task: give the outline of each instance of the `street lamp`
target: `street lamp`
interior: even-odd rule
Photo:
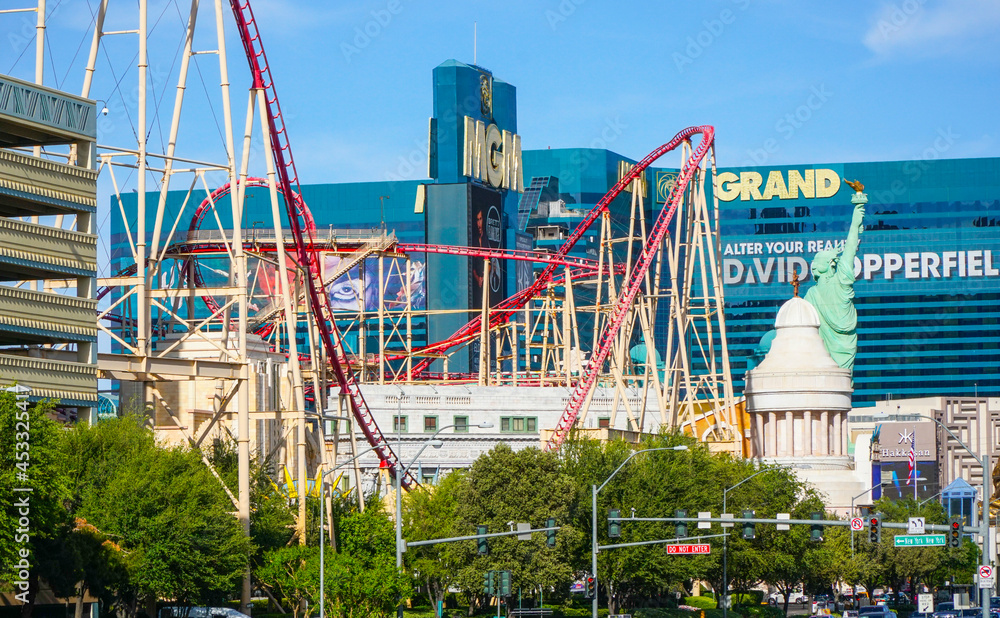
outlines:
[[[661,447],[636,451],[627,457],[600,486],[592,485],[592,575],[594,579],[594,593],[592,601],[592,618],[597,618],[598,612],[597,573],[597,495],[628,462],[634,457],[642,453],[658,451],[684,451],[689,449],[688,445],[679,445],[671,447]]]
[[[991,498],[991,477],[990,459],[988,447],[981,458],[943,423],[935,418],[914,412],[913,416],[932,421],[940,427],[972,456],[973,460],[980,464],[983,470],[983,483],[982,514],[980,518],[980,529],[979,533],[982,539],[981,566],[990,566],[989,553],[989,506]],[[990,588],[982,588],[980,592],[981,600],[982,618],[990,618]],[[890,415],[884,412],[872,414],[873,420],[886,420]]]
[[[728,564],[727,560],[728,532],[723,537],[723,599],[723,618],[728,618],[728,604],[729,599],[728,590]],[[755,477],[766,472],[781,470],[788,470],[791,466],[776,466],[768,468],[764,468],[730,487],[723,489],[723,513],[727,512],[727,498],[728,492],[751,480]],[[812,468],[808,465],[799,465],[799,469]]]
[[[928,502],[939,496],[943,493],[943,489],[925,500],[921,501],[918,505],[918,507],[922,506]]]
[[[455,423],[440,428],[427,440],[408,465],[400,471],[401,460],[400,453],[397,453],[397,462],[395,480],[395,501],[396,519],[395,523],[396,545],[396,563],[397,571],[402,568],[402,549],[403,545],[402,538],[401,515],[401,480],[428,446],[439,448],[443,445],[442,441],[435,438],[445,430],[457,426]],[[495,426],[489,420],[478,424],[478,428],[487,429]],[[397,616],[402,617],[402,607],[400,604],[397,608]]]

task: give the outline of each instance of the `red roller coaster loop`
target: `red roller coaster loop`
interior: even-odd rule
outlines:
[[[615,198],[652,163],[696,134],[714,135],[714,130],[709,126],[685,128],[668,142],[656,149],[629,170],[587,214],[555,254],[552,259],[565,258],[588,229],[608,207]],[[531,286],[497,304],[490,314],[490,328],[506,322],[532,298],[539,294],[551,280],[559,265],[552,262],[540,273]],[[441,352],[461,344],[478,335],[480,331],[481,318],[477,315],[448,339],[427,346],[419,352]],[[421,375],[435,359],[424,359],[412,368],[410,378]],[[680,187],[680,178],[674,188]]]
[[[314,312],[319,334],[341,393],[347,396],[352,412],[370,445],[374,448],[380,460],[387,463],[391,474],[395,475],[400,462],[377,425],[346,360],[339,336],[335,334],[329,296],[323,289],[322,270],[315,253],[307,249],[306,235],[310,244],[314,241],[313,230],[309,226],[312,218],[299,190],[299,181],[274,83],[263,47],[260,34],[249,1],[230,0],[253,79],[253,88],[259,90],[265,99],[272,152],[280,188],[284,195],[290,229],[295,239],[295,250],[299,263],[306,268],[306,292]],[[418,483],[411,473],[401,481],[408,488]]]

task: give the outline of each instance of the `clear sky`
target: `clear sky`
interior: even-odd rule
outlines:
[[[1000,156],[997,105],[1000,83],[1000,5],[996,0],[924,0],[817,2],[738,0],[691,2],[600,2],[596,0],[510,0],[506,2],[382,0],[343,3],[297,0],[251,0],[270,61],[303,184],[422,177],[428,119],[432,110],[431,71],[448,58],[481,65],[518,88],[518,127],[524,149],[602,146],[637,160],[690,124],[715,125],[720,166]],[[152,93],[150,141],[158,149],[167,133],[178,68],[177,54],[189,2],[150,0],[150,68]],[[135,89],[135,35],[122,34],[106,39],[91,97],[108,101],[109,114],[101,123],[100,142],[134,146],[135,111],[127,111]],[[50,16],[45,83],[79,92],[97,0],[47,0]],[[190,79],[178,152],[221,160],[217,57],[201,55]],[[0,15],[0,71],[30,79],[33,74],[33,15]],[[249,71],[226,3],[229,68],[237,130],[243,127]],[[112,0],[107,29],[136,28],[136,3]],[[214,5],[202,0],[196,49],[214,48]],[[2,4],[29,5],[33,0],[2,0]]]

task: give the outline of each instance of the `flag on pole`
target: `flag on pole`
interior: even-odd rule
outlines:
[[[915,430],[911,435],[909,456],[908,457],[908,477],[907,486],[912,482],[916,484],[915,455]]]

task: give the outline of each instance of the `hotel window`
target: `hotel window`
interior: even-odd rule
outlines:
[[[500,428],[502,433],[535,433],[537,430],[537,417],[501,417],[501,424]]]
[[[438,416],[424,416],[424,431],[432,433],[437,431],[438,425]]]
[[[454,432],[459,433],[467,433],[469,430],[469,423],[468,416],[454,416]]]
[[[601,417],[599,418],[598,419],[598,427],[601,428],[610,428],[610,418],[606,417]]]
[[[407,433],[407,418],[405,415],[401,416],[397,415],[393,417],[393,431],[399,433]]]

